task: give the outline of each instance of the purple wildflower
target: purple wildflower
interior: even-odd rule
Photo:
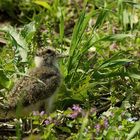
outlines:
[[[73,105],[72,109],[75,111],[80,112],[81,112],[82,108],[78,105]]]
[[[40,114],[40,116],[43,116],[45,113],[45,111],[41,111]]]
[[[46,120],[44,121],[45,125],[49,125],[50,123],[50,121],[48,120]]]
[[[100,124],[96,124],[95,127],[97,133],[101,132],[100,131],[100,127],[101,128]]]
[[[82,109],[79,105],[75,105],[75,104],[71,107],[73,108],[67,108],[72,112],[67,116],[73,119],[77,118],[79,114],[80,114],[84,115],[84,111],[82,111]]]
[[[108,120],[106,117],[104,120],[104,127],[107,128],[108,128],[109,125]]]

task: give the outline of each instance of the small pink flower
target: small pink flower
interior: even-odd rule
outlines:
[[[72,109],[75,111],[81,112],[82,108],[78,105],[73,105]]]
[[[48,120],[46,120],[44,121],[45,125],[49,125],[50,123],[50,121]]]
[[[40,114],[40,116],[43,116],[45,113],[45,111],[41,111]]]
[[[104,127],[107,128],[108,128],[109,125],[108,120],[106,117],[104,120]]]
[[[100,124],[96,124],[95,126],[97,134],[98,133],[100,132],[100,128],[101,128]]]

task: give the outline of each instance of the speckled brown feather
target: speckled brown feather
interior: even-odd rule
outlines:
[[[54,63],[55,59],[55,54],[54,50],[49,50],[49,52],[47,48],[47,50],[41,52],[41,50],[37,55],[42,57],[44,62],[40,66],[33,69],[25,76],[18,81],[10,92],[7,96],[7,100],[6,100],[3,108],[6,110],[6,114],[7,114],[13,110],[15,110],[19,103],[20,104],[21,104],[23,108],[23,109],[29,106],[33,106],[32,107],[34,110],[34,105],[38,104],[38,102],[42,102],[43,100],[47,99],[54,94],[56,90],[59,86],[61,80],[60,80],[61,78],[59,70],[55,65]],[[39,108],[40,107],[36,108],[39,109]]]
[[[21,80],[13,89],[8,95],[7,98],[9,98],[8,104],[9,104],[11,108],[15,107],[18,102],[21,101],[22,101],[24,106],[26,106],[30,104],[35,103],[39,100],[50,97],[55,91],[58,86],[60,82],[60,75],[58,71],[58,70],[53,67],[49,67],[43,66],[41,68],[37,68],[32,70],[29,74],[29,76],[26,76],[23,78]]]

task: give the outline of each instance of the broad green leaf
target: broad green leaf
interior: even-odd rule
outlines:
[[[62,131],[62,132],[71,133],[71,130],[67,127],[62,126],[64,127],[61,126],[56,127]]]
[[[13,84],[13,83],[6,75],[2,69],[0,69],[0,86],[3,88],[10,89]]]
[[[135,79],[140,79],[140,74],[130,73],[128,73],[128,76]]]
[[[11,43],[12,41],[14,48],[15,46],[18,51],[19,51],[19,55],[20,55],[22,59],[22,63],[23,62],[27,61],[27,55],[28,45],[24,37],[21,36],[16,30],[17,29],[15,29],[11,26],[5,26],[5,28],[3,28],[3,31],[7,32],[7,33],[11,38]]]
[[[51,123],[53,124],[48,125],[46,133],[44,133],[44,136],[43,134],[42,139],[47,139],[45,140],[50,139],[52,131],[51,131],[55,124]]]
[[[136,122],[136,124],[132,130],[131,130],[130,134],[128,134],[127,140],[131,140],[137,132],[140,132],[140,121]]]

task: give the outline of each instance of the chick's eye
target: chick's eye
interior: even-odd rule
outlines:
[[[46,52],[46,53],[51,54],[52,52],[52,51],[48,49]]]

